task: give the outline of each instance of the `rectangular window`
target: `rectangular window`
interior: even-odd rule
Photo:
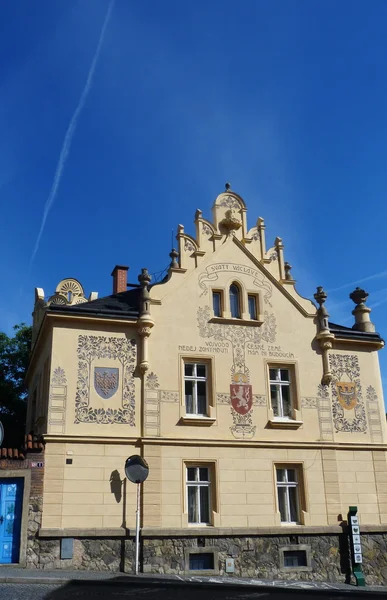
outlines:
[[[214,570],[214,553],[189,553],[189,570],[193,571],[206,570]]]
[[[256,296],[254,295],[248,295],[248,304],[249,316],[251,320],[257,320],[257,307]]]
[[[299,518],[300,514],[299,507],[299,473],[297,467],[292,467],[288,468],[276,467],[276,479],[278,503],[282,523],[295,524],[299,523]]]
[[[284,552],[284,568],[291,568],[304,567],[308,566],[307,559],[307,554],[305,550],[288,550]]]
[[[221,317],[222,315],[222,295],[220,291],[213,291],[213,308],[214,316],[217,317]]]
[[[269,368],[270,386],[271,405],[273,412],[275,418],[291,419],[292,417],[291,377],[290,369],[286,368],[274,368]]]
[[[208,385],[207,378],[207,365],[205,364],[184,362],[184,387],[186,410],[187,415],[194,415],[207,416],[207,395],[208,397],[207,389]]]
[[[210,480],[210,471],[209,467],[193,466],[186,466],[186,473],[187,500],[188,514],[188,524],[210,524],[211,481]]]

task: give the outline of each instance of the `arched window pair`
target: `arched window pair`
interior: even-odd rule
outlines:
[[[232,283],[229,289],[229,297],[230,313],[232,318],[238,319],[242,319],[242,303],[241,290],[238,284]],[[213,306],[214,316],[221,317],[223,309],[222,295],[222,291],[213,291]],[[248,310],[250,319],[255,320],[257,319],[257,302],[256,295],[252,295],[248,294],[247,299]]]

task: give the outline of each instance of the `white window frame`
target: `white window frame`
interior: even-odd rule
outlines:
[[[208,416],[209,409],[208,396],[208,388],[209,384],[208,373],[209,375],[208,363],[204,362],[197,361],[184,360],[184,366],[183,364],[184,374],[184,396],[186,415],[204,416]],[[206,406],[205,413],[199,413],[198,410],[197,385],[198,382],[205,382],[205,396]],[[185,388],[185,381],[189,381],[193,382],[193,404],[194,412],[191,413],[187,412],[187,404]],[[197,376],[197,365],[203,366],[205,369],[205,376],[203,377]],[[193,375],[191,376],[185,374],[185,369],[186,365],[193,365]]]
[[[281,466],[277,465],[275,470],[277,495],[278,510],[280,511],[279,488],[285,488],[286,491],[285,496],[285,507],[287,520],[283,521],[281,515],[281,524],[292,525],[298,525],[300,522],[300,478],[298,466],[289,465],[287,466]],[[296,507],[297,521],[292,521],[290,517],[291,513],[290,506],[290,498],[289,489],[291,488],[296,488]],[[285,481],[283,482],[278,481],[277,475],[279,470],[283,470],[285,473]],[[288,471],[292,469],[295,473],[295,477],[296,481],[289,481]]]
[[[293,412],[294,406],[293,398],[292,381],[292,371],[289,367],[284,365],[279,366],[269,365],[269,378],[270,396],[270,400],[273,412],[274,419],[291,420]],[[280,415],[275,415],[271,399],[271,391],[272,386],[277,386],[279,393],[279,399],[278,406]],[[290,411],[290,416],[284,415],[283,398],[282,391],[283,387],[287,387],[289,389]],[[288,381],[281,380],[281,370],[286,370],[288,373]],[[272,380],[270,376],[270,371],[276,370],[276,375],[279,376],[279,379]]]
[[[187,464],[185,469],[186,475],[186,501],[188,520],[188,525],[198,525],[200,526],[211,525],[212,503],[211,480],[211,467],[208,465],[197,465]],[[198,521],[189,522],[189,503],[188,488],[192,487],[196,488],[196,500]],[[208,488],[208,503],[209,521],[201,521],[201,514],[200,491],[202,487]],[[208,478],[206,481],[199,481],[199,469],[207,468]],[[195,469],[196,475],[196,481],[188,481],[188,469]]]

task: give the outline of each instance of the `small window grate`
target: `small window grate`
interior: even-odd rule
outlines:
[[[307,563],[307,555],[305,550],[289,550],[284,552],[284,568],[304,567],[308,566]]]
[[[214,569],[214,553],[193,553],[189,555],[189,571],[210,570]]]

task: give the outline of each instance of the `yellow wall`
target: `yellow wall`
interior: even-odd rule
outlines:
[[[122,496],[118,502],[109,480],[116,469],[124,480],[123,461],[132,453],[142,453],[149,462],[150,476],[144,487],[144,527],[186,527],[183,474],[184,460],[215,462],[217,499],[212,524],[219,527],[259,527],[280,525],[274,478],[274,462],[302,464],[305,492],[303,525],[337,525],[340,514],[345,518],[349,505],[358,505],[362,524],[387,524],[387,469],[385,453],[387,434],[377,346],[333,339],[327,356],[333,379],[331,385],[320,385],[324,374],[322,351],[317,335],[316,307],[297,293],[292,280],[285,279],[283,247],[278,237],[273,248],[265,249],[263,228],[247,230],[245,207],[236,196],[221,195],[215,203],[213,224],[197,216],[195,240],[179,229],[180,267],[170,270],[168,281],[151,288],[150,324],[120,321],[48,314],[43,323],[44,335],[38,341],[29,380],[36,381],[48,356],[51,362],[51,381],[48,414],[43,518],[43,528],[89,528],[134,526],[135,486],[127,485],[125,522]],[[186,420],[183,387],[183,359],[211,361],[212,371],[209,419]],[[290,366],[295,375],[294,391],[295,409],[292,423],[274,423],[268,381],[268,364]],[[257,294],[261,324],[251,323],[245,305],[241,321],[230,319],[228,300],[229,287],[235,280],[239,285],[246,305],[247,293]],[[230,401],[230,387],[237,372],[252,386],[253,409],[240,420]],[[94,380],[95,368],[118,369],[119,385],[110,399],[99,396]],[[227,207],[235,201],[244,224],[229,236],[219,224],[227,220]],[[355,405],[343,407],[337,395],[339,382],[355,384]],[[223,289],[225,304],[223,320],[212,321],[212,292]],[[133,404],[121,420],[124,403],[124,385]]]

